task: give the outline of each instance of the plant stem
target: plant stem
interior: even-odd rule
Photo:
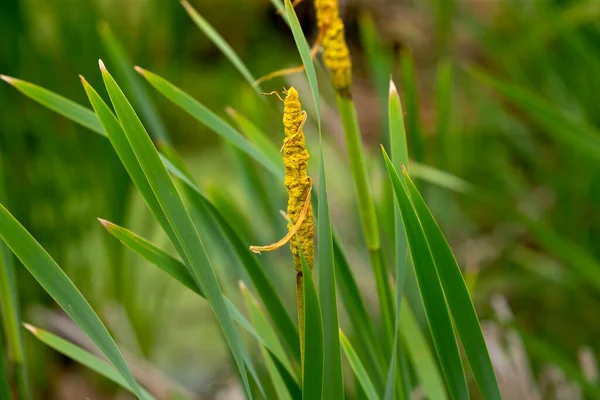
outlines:
[[[354,180],[362,226],[370,256],[376,282],[384,328],[387,346],[391,343],[393,328],[393,302],[381,251],[380,239],[374,203],[369,188],[358,121],[354,104],[351,97],[337,94],[337,101],[346,140],[350,164]]]
[[[304,359],[305,337],[305,314],[304,295],[303,276],[302,272],[298,272],[296,276],[296,297],[297,303],[298,321],[300,341],[300,346],[301,364],[302,376],[304,373]]]

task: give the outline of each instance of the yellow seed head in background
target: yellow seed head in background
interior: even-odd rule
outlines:
[[[285,184],[289,195],[287,211],[288,218],[292,223],[287,225],[290,230],[298,221],[310,193],[311,187],[311,180],[307,173],[309,155],[306,148],[303,124],[306,117],[301,108],[297,90],[291,87],[287,92],[284,102],[283,122],[285,130],[285,138],[283,150],[283,158],[285,169]],[[304,221],[297,230],[297,238],[290,239],[290,244],[297,273],[302,271],[301,256],[298,247],[299,242],[310,270],[314,266],[314,222],[312,206],[309,202]]]
[[[339,8],[337,0],[315,0],[315,6],[317,18],[317,22],[323,36],[323,58],[326,66],[330,72],[333,85],[338,93],[345,96],[349,95],[352,82],[351,73],[351,63],[349,50],[345,38],[345,31],[343,22],[339,16]]]

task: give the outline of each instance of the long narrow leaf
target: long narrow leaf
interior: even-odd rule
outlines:
[[[99,374],[123,388],[135,394],[135,392],[130,385],[114,367],[100,358],[77,346],[49,332],[27,324],[24,326],[39,340],[43,343],[62,354]],[[148,400],[152,400],[155,398],[146,391],[141,389]]]
[[[304,287],[303,293],[305,308],[304,318],[305,320],[305,335],[303,377],[303,400],[318,400],[323,398],[323,382],[324,367],[323,358],[324,354],[323,331],[323,323],[321,310],[316,288],[310,271],[303,256],[302,258]]]
[[[405,349],[407,349],[410,359],[415,369],[416,374],[420,381],[427,399],[432,400],[446,400],[448,397],[444,388],[444,382],[433,354],[425,337],[421,331],[418,323],[407,301],[403,301],[400,313],[400,329]]]
[[[24,348],[21,326],[21,309],[19,301],[18,290],[15,267],[13,257],[9,249],[0,238],[0,330],[4,329],[6,340],[6,357],[14,382],[19,399],[25,400],[31,397]],[[6,202],[6,194],[4,184],[4,173],[2,156],[0,153],[0,202]],[[4,347],[4,341],[0,339],[0,347]],[[7,375],[6,383],[8,384],[9,380]]]
[[[167,131],[160,117],[157,109],[151,99],[148,92],[141,79],[133,70],[133,65],[125,49],[118,39],[114,34],[107,23],[104,22],[100,24],[98,29],[102,43],[111,61],[116,67],[119,73],[124,79],[127,85],[127,88],[132,100],[136,106],[140,110],[140,114],[144,122],[148,127],[150,133],[157,142],[170,142]]]
[[[115,367],[131,387],[136,395],[141,399],[145,398],[140,387],[133,376],[116,344],[99,318],[92,308],[67,276],[50,256],[19,222],[0,204],[0,236],[44,289],[90,338],[98,347]]]
[[[326,384],[323,388],[323,399],[344,399],[344,393],[340,345],[339,338],[339,331],[335,276],[332,235],[324,161],[322,154],[319,172],[318,233],[318,261],[317,266],[319,274],[319,295],[323,318],[324,340],[324,371],[326,371]]]
[[[187,0],[182,0],[182,4],[188,14],[194,22],[209,38],[230,61],[242,75],[250,85],[251,85],[256,89],[259,94],[262,91],[259,85],[252,85],[256,80],[252,75],[247,67],[237,54],[216,30],[189,4]]]
[[[202,287],[222,329],[225,337],[231,349],[248,396],[252,398],[249,382],[244,363],[244,349],[240,338],[227,309],[220,287],[205,250],[196,230],[171,178],[158,153],[138,117],[113,78],[101,63],[102,74],[108,92],[124,131],[151,187],[167,218],[189,262],[190,272],[198,284]]]
[[[387,168],[401,212],[420,291],[424,304],[427,317],[436,349],[452,398],[456,400],[469,399],[465,375],[459,350],[443,290],[427,240],[424,234],[419,220],[408,195],[385,150],[383,150]]]
[[[454,322],[455,326],[477,382],[484,399],[500,400],[501,396],[497,381],[480,325],[466,285],[457,262],[449,245],[422,197],[406,172],[403,172],[403,176],[429,244]]]
[[[18,79],[2,75],[0,75],[1,79],[15,87],[19,91],[48,108],[101,135],[105,135],[104,130],[98,119],[95,115],[93,111],[74,102],[49,90],[28,82]]]
[[[354,349],[342,331],[340,329],[339,334],[341,342],[343,348],[350,365],[368,399],[371,400],[378,400],[379,397],[375,388],[360,358],[356,353]]]
[[[275,164],[241,134],[224,120],[197,101],[189,95],[163,78],[149,71],[136,66],[136,69],[150,84],[171,101],[226,140],[247,154],[256,161],[277,176],[283,177],[283,164]]]

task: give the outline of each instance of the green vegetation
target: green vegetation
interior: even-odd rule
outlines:
[[[110,1],[89,4],[9,0],[0,7],[0,73],[0,199],[0,398],[92,398],[187,399],[238,396],[251,399],[428,399],[600,398],[596,355],[600,348],[600,251],[598,233],[600,129],[598,19],[600,8],[592,0],[507,1],[475,6],[471,0],[423,1],[400,5],[401,13],[385,2],[373,9],[340,10],[345,36],[333,0],[249,2],[231,0],[207,5],[149,0],[142,6]],[[295,265],[288,247],[258,255],[249,246],[282,237],[298,222],[278,213],[288,202],[284,183],[282,106],[276,97],[282,85],[297,88],[306,118],[301,124],[310,158],[307,171],[313,182],[305,204],[314,210],[316,260],[300,252]],[[303,71],[253,85],[256,77],[302,63]],[[323,53],[312,58],[310,49],[318,36]],[[352,55],[352,81],[348,74],[347,47]],[[395,34],[386,23],[406,29]]]

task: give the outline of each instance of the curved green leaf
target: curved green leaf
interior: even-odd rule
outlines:
[[[182,4],[188,14],[194,22],[209,38],[221,51],[230,61],[242,75],[250,85],[252,85],[259,94],[262,91],[259,85],[253,85],[256,80],[252,75],[247,67],[231,47],[215,29],[189,4],[187,0],[182,0]]]
[[[356,353],[350,342],[340,329],[339,334],[341,343],[349,363],[366,395],[369,400],[378,400],[379,397],[375,388],[360,358]]]
[[[107,330],[97,315],[89,304],[67,276],[50,256],[19,222],[0,203],[0,236],[44,289],[90,338],[98,347],[115,367],[131,387],[140,400],[145,398],[141,388],[135,380],[121,353]]]
[[[25,327],[39,340],[43,343],[62,354],[99,374],[123,388],[135,394],[135,392],[129,384],[117,370],[111,365],[102,359],[75,345],[47,331],[25,324]],[[141,389],[148,400],[154,400],[154,397],[145,390]]]
[[[165,79],[149,71],[136,66],[136,69],[150,84],[171,101],[226,140],[247,154],[253,159],[277,176],[283,177],[283,164],[274,164],[262,151],[258,149],[239,132],[217,115],[211,111],[189,95],[169,82]]]
[[[204,291],[208,301],[216,316],[232,352],[233,357],[238,367],[247,395],[252,398],[249,382],[244,364],[245,352],[241,340],[230,316],[218,282],[203,245],[188,213],[166,168],[145,129],[118,85],[101,63],[102,75],[108,92],[124,132],[154,193],[166,216],[189,263],[189,272]]]

